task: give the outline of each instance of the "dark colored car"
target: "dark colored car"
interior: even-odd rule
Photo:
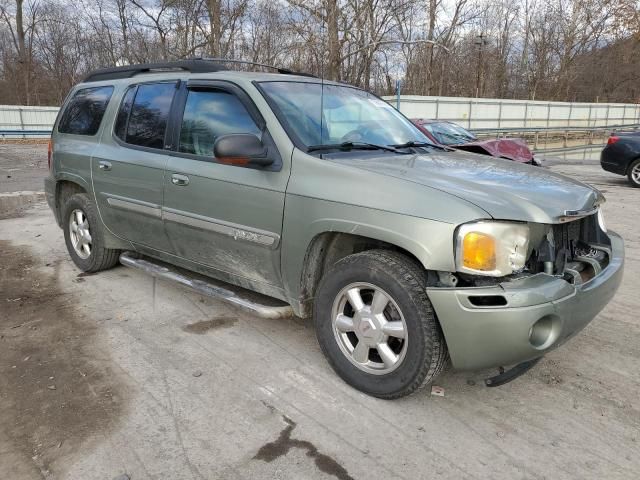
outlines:
[[[617,174],[627,176],[632,186],[636,187],[640,187],[640,132],[631,132],[629,133],[614,133],[608,140],[608,142],[601,154],[601,165],[604,170]]]
[[[412,119],[413,123],[426,135],[433,141],[438,144],[453,147],[453,148],[470,152],[508,159],[516,162],[537,165],[534,159],[533,154],[524,140],[516,138],[512,139],[500,139],[480,140],[471,132],[452,122],[435,120],[421,119]]]

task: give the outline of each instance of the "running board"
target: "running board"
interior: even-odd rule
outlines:
[[[208,281],[197,278],[197,274],[190,276],[185,272],[172,269],[168,266],[145,259],[137,258],[129,252],[125,252],[120,255],[119,260],[122,265],[138,269],[154,277],[172,281],[187,287],[200,294],[221,300],[237,308],[262,318],[271,319],[287,318],[295,316],[290,305],[276,306],[264,305],[243,297],[230,289],[214,284],[215,280]]]

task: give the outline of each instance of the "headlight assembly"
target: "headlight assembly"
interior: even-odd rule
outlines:
[[[463,225],[459,227],[456,240],[456,267],[459,272],[498,277],[511,274],[524,268],[527,255],[529,240],[529,228],[527,224],[492,221],[482,221]]]

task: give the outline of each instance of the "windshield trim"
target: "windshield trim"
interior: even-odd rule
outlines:
[[[391,104],[376,94],[355,86],[344,83],[331,81],[318,81],[314,79],[309,81],[297,79],[275,79],[271,80],[255,80],[251,82],[260,93],[269,106],[271,110],[276,117],[281,126],[285,131],[295,147],[305,153],[311,155],[312,153],[307,152],[308,147],[295,132],[276,103],[266,92],[262,87],[262,84],[271,83],[292,83],[316,85],[328,85],[353,89],[370,95],[394,108]],[[400,111],[395,111],[410,124],[415,126],[411,120]],[[423,134],[429,142],[431,140]]]

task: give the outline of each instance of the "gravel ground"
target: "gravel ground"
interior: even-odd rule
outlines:
[[[84,275],[75,268],[66,252],[62,235],[45,204],[36,205],[20,217],[0,221],[0,479],[112,479],[126,473],[132,479],[462,479],[640,479],[640,341],[640,297],[637,293],[640,263],[639,190],[628,187],[623,177],[606,174],[596,165],[556,165],[551,168],[596,185],[609,198],[604,208],[608,226],[626,238],[627,254],[625,277],[617,296],[585,330],[522,377],[500,388],[485,388],[481,381],[493,372],[460,373],[448,370],[437,380],[446,396],[432,396],[428,389],[398,401],[384,401],[365,396],[345,385],[330,369],[320,351],[308,320],[260,320],[167,283],[157,282],[139,272],[120,267],[94,275]]]
[[[43,179],[48,174],[47,153],[47,144],[20,144],[0,143],[0,193],[24,191],[43,191]]]

